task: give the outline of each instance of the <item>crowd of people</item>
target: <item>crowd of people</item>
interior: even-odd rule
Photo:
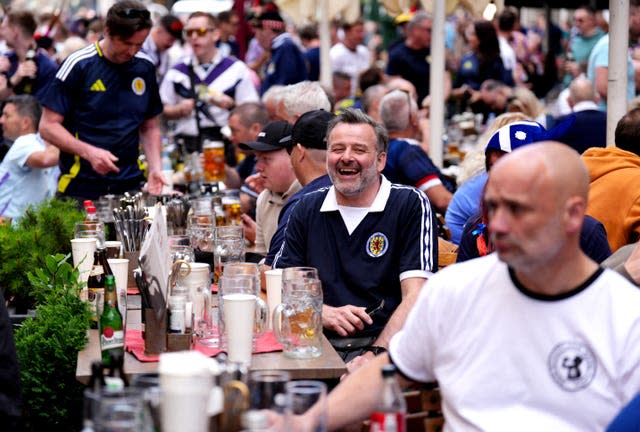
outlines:
[[[318,82],[320,66],[318,31],[313,24],[296,29],[270,1],[256,7],[249,22],[254,37],[246,44],[237,37],[242,11],[154,16],[139,0],[120,0],[102,18],[92,13],[71,21],[8,8],[1,19],[0,94],[4,143],[0,168],[0,216],[17,220],[28,206],[55,195],[81,201],[143,188],[157,196],[168,182],[163,173],[162,153],[177,149],[173,167],[179,172],[180,156],[196,164],[205,140],[225,142],[226,187],[241,190],[245,238],[265,269],[307,265],[319,269],[324,295],[322,318],[326,336],[348,366],[344,381],[329,395],[329,427],[338,428],[362,419],[379,400],[382,364],[394,362],[405,382],[439,382],[445,418],[451,430],[553,429],[602,431],[639,391],[640,255],[640,206],[634,185],[640,181],[640,108],[633,108],[640,68],[635,47],[640,41],[640,0],[630,0],[628,78],[629,111],[617,125],[614,144],[605,142],[609,44],[605,13],[584,5],[575,10],[570,23],[551,23],[541,18],[525,28],[515,9],[505,8],[490,22],[459,9],[447,20],[445,89],[448,117],[470,111],[481,134],[453,177],[431,161],[429,137],[431,14],[421,9],[396,17],[397,39],[383,46],[372,24],[361,19],[331,23],[331,87]],[[459,245],[458,264],[438,271],[438,236]],[[634,423],[627,410],[615,424]],[[312,421],[313,410],[299,422]]]

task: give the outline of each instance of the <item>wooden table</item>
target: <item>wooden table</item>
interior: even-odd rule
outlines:
[[[323,335],[323,353],[319,358],[302,360],[288,358],[281,352],[276,352],[256,354],[252,358],[251,370],[285,370],[290,372],[292,379],[327,379],[338,378],[346,371],[345,364]],[[77,380],[86,385],[91,377],[91,362],[100,359],[99,334],[97,330],[89,330],[89,341],[83,350],[78,353],[77,360],[76,376]],[[148,373],[157,372],[158,362],[140,362],[131,354],[126,351],[124,366],[125,372],[129,378],[133,376]]]

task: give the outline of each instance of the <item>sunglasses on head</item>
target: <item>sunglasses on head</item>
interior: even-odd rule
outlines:
[[[125,8],[125,9],[116,12],[116,15],[121,18],[130,19],[150,19],[150,12],[146,9]]]
[[[201,27],[203,28],[189,29],[185,29],[184,32],[187,37],[190,37],[194,35],[194,34],[200,37],[204,36],[209,32],[213,30],[212,28],[207,28]]]

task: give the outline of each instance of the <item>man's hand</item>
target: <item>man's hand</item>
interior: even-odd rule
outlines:
[[[162,187],[167,184],[163,175],[162,172],[156,171],[152,171],[154,172],[149,172],[148,176],[147,187],[147,191],[152,195],[160,195],[162,191]]]
[[[223,93],[217,93],[209,97],[210,103],[223,109],[231,109],[235,103],[234,99]]]
[[[349,305],[338,307],[323,305],[322,313],[323,327],[335,331],[340,336],[344,337],[355,334],[358,330],[363,330],[366,324],[370,326],[373,322],[372,318],[365,312],[365,308]]]
[[[243,213],[241,216],[242,221],[242,225],[244,228],[244,234],[245,238],[249,241],[251,245],[255,244],[256,236],[256,222],[248,215]]]
[[[177,104],[176,109],[178,112],[178,117],[187,117],[191,115],[195,108],[195,100],[193,99],[186,99],[181,101]]]
[[[11,82],[14,86],[19,84],[23,79],[28,77],[31,78],[36,76],[37,72],[37,68],[36,63],[32,60],[28,60],[23,62],[19,63],[15,73],[11,77]]]
[[[264,190],[264,181],[261,177],[260,174],[256,173],[249,176],[245,179],[245,183],[254,191],[259,194],[260,193]]]
[[[83,156],[91,165],[96,172],[101,175],[105,175],[110,172],[119,172],[119,168],[114,163],[118,161],[117,157],[107,150],[98,147],[87,145],[90,147]]]
[[[363,354],[354,358],[346,364],[347,372],[340,377],[340,381],[341,380],[345,379],[348,375],[353,373],[356,370],[374,358],[376,357],[373,352],[368,351]]]

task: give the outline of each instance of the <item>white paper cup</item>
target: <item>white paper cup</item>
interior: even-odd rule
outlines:
[[[79,281],[84,282],[88,281],[94,260],[94,254],[96,250],[96,245],[97,241],[96,238],[75,238],[71,240],[73,265],[79,269]]]
[[[220,373],[216,360],[208,358],[198,351],[182,351],[184,352],[166,353],[161,354],[159,366],[160,384],[162,397],[161,406],[162,430],[173,431],[208,432],[209,416],[222,410],[222,397],[218,388],[214,386],[214,377]]]
[[[265,271],[267,298],[267,302],[269,311],[268,328],[272,330],[273,312],[276,306],[281,303],[282,293],[282,269],[274,269]]]
[[[126,325],[127,295],[128,274],[129,268],[129,259],[109,258],[108,262],[114,275],[118,299],[118,306],[123,318],[123,325]]]
[[[256,296],[252,294],[236,293],[232,293],[223,296],[224,317],[227,346],[228,360],[231,362],[236,362],[249,365],[251,361],[253,332],[255,316]]]

